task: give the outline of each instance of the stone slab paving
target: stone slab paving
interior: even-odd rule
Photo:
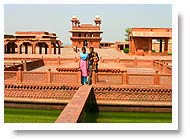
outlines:
[[[100,58],[101,56],[104,59],[110,59],[108,58],[114,59],[118,58],[125,59],[134,59],[136,56],[139,59],[147,59],[168,60],[172,60],[172,56],[139,56],[129,55],[118,51],[114,49],[116,48],[103,49],[95,48],[95,52],[98,52]],[[79,53],[74,52],[72,48],[62,48],[61,51],[61,55],[55,54],[56,55],[52,54],[4,54],[4,57],[13,57],[18,58],[16,57],[25,58],[41,58],[42,56],[46,58],[47,57],[53,58],[57,58],[59,55],[62,58],[70,58],[79,57]],[[89,52],[88,48],[87,47],[87,52]]]
[[[100,58],[101,57],[104,59],[118,59],[116,58],[125,59],[133,59],[136,57],[138,58],[136,59],[159,60],[172,60],[172,56],[139,56],[129,55],[118,51],[114,49],[116,48],[102,48],[104,49],[95,48],[95,52],[98,52]],[[57,55],[51,54],[10,54],[4,54],[4,57],[22,58],[41,58],[42,56],[45,58],[56,58],[59,56],[62,58],[71,58],[75,57],[79,58],[79,53],[74,52],[72,48],[62,48],[61,51],[61,55],[55,54]],[[120,63],[99,63],[99,68],[102,69],[127,69],[128,73],[153,73],[156,71],[152,68],[137,68],[127,67],[123,65]],[[51,68],[51,71],[56,71],[56,68],[78,68],[80,64],[76,63],[72,62],[73,63],[66,62],[59,66],[45,66],[31,70],[34,71],[48,71],[49,68]],[[5,63],[11,63],[11,61],[5,61]],[[88,48],[87,47],[87,52],[89,52]]]
[[[42,71],[45,72],[43,71],[48,71],[48,69],[51,69],[52,72],[57,72],[56,68],[79,68],[79,64],[77,63],[68,63],[58,66],[44,66],[31,70],[32,71],[38,72]]]

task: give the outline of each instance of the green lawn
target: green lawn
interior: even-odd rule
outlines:
[[[85,113],[85,121],[83,122],[90,123],[171,123],[172,121],[172,113],[157,113],[133,112],[98,112],[100,113],[92,112],[87,112],[89,113]]]
[[[37,109],[32,109],[16,108],[5,108],[4,111],[4,122],[7,123],[54,123],[54,122],[57,118],[61,112],[63,110],[53,110]]]

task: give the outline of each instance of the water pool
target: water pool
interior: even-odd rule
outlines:
[[[105,112],[101,111],[103,112],[86,112],[84,113],[84,117],[82,118],[82,122],[87,123],[171,123],[172,121],[172,113],[160,113],[140,112]],[[11,108],[5,108],[4,111],[4,122],[7,123],[54,123],[54,122],[62,111],[63,110],[51,110],[39,109]]]

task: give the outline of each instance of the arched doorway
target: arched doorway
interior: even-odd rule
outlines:
[[[21,46],[21,50],[20,48],[21,52],[23,52],[25,54],[32,54],[32,46],[31,42],[23,42]]]
[[[4,53],[15,53],[16,44],[14,42],[10,42],[6,45],[5,45],[4,49]]]
[[[47,54],[48,49],[47,51],[48,48],[48,45],[46,43],[42,42],[38,42],[38,46],[37,44],[38,48],[39,55],[40,54]]]

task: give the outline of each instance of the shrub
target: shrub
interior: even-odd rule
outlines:
[[[122,51],[124,51],[124,53],[129,53],[129,48],[126,48]]]
[[[152,52],[156,52],[156,50],[152,50]]]

